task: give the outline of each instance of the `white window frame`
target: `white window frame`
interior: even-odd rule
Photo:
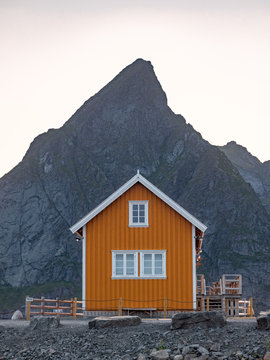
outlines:
[[[147,227],[149,226],[148,219],[148,205],[149,201],[147,200],[143,200],[145,201],[139,200],[141,201],[129,201],[129,227]],[[133,205],[144,205],[145,207],[145,219],[144,223],[133,223]]]
[[[166,250],[142,250],[144,251],[140,251],[140,277],[146,279],[166,279]],[[146,254],[151,254],[152,256],[152,274],[144,274],[144,255]],[[162,274],[158,275],[155,275],[154,272],[155,267],[154,258],[155,258],[154,255],[156,254],[162,254]]]
[[[112,279],[127,279],[138,278],[138,251],[136,250],[112,250]],[[134,274],[130,275],[127,275],[126,272],[126,255],[129,254],[134,254]],[[116,255],[119,255],[117,254],[122,254],[124,255],[123,260],[123,274],[119,275],[116,274]]]

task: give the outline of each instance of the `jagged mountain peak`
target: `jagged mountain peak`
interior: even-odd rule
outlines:
[[[119,109],[129,112],[133,110],[148,107],[148,109],[152,107],[158,108],[160,110],[167,108],[167,98],[157,78],[152,65],[150,61],[146,61],[142,59],[137,59],[125,68],[97,93],[84,103],[82,107],[77,111],[71,119],[71,121],[76,121],[78,117],[77,115],[87,111],[91,108],[91,111],[102,105],[103,110],[108,108]]]

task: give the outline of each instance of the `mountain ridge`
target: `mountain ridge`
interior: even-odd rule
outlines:
[[[221,149],[210,144],[180,115],[174,114],[167,104],[167,98],[155,74],[151,63],[139,59],[127,67],[102,89],[83,104],[61,128],[49,130],[34,139],[21,162],[0,180],[0,206],[4,211],[0,212],[0,284],[17,287],[58,281],[81,282],[81,250],[69,230],[71,226],[134,175],[138,169],[151,182],[208,226],[204,243],[204,259],[202,269],[210,279],[215,280],[223,273],[238,271],[244,275],[245,295],[259,294],[258,305],[265,304],[265,295],[269,294],[270,276],[267,259],[262,255],[266,252],[269,256],[270,250],[265,238],[270,237],[269,215],[258,196]],[[257,283],[259,276],[263,284]]]
[[[241,175],[245,181],[251,185],[256,193],[260,199],[263,205],[270,215],[270,161],[261,162],[258,158],[252,155],[246,148],[241,145],[237,144],[235,141],[231,141],[224,146],[220,146],[219,149],[224,152],[227,157],[238,170]]]

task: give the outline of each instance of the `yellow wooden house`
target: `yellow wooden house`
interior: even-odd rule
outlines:
[[[207,227],[141,175],[138,170],[136,175],[70,228],[72,232],[79,235],[82,239],[82,288],[83,308],[87,311],[115,311],[119,306],[119,300],[123,309],[163,309],[165,300],[168,310],[191,310],[196,308],[196,262],[201,251],[202,238]]]

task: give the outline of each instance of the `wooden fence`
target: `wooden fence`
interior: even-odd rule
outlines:
[[[72,317],[75,321],[78,316],[83,316],[83,301],[78,301],[76,297],[69,300],[62,300],[58,298],[54,299],[47,299],[43,297],[39,298],[34,298],[26,297],[25,317],[29,321],[31,316],[43,315],[46,316],[67,316]],[[197,298],[197,311],[217,311],[221,310],[225,312],[227,316],[231,316],[250,317],[254,316],[254,312],[251,297],[250,300],[231,299],[223,296],[218,297],[205,296]],[[175,301],[167,298],[157,300],[161,303],[155,308],[129,308],[125,302],[126,299],[118,298],[119,304],[117,308],[115,308],[117,314],[120,316],[124,313],[131,314],[138,312],[152,316],[156,312],[163,314],[164,318],[167,318],[168,312],[172,311],[175,312],[176,307],[168,304]],[[193,310],[185,310],[189,312]]]
[[[45,315],[45,316],[49,315],[70,316],[75,319],[79,316],[83,316],[82,301],[78,301],[76,297],[69,300],[62,300],[58,298],[54,299],[46,299],[43,297],[39,298],[41,299],[28,297],[27,295],[26,300],[25,312],[26,312],[25,316],[27,320],[30,320],[30,316]]]

